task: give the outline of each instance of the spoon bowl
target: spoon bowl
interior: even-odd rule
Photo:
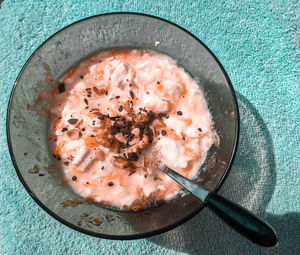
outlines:
[[[115,48],[140,48],[153,50],[169,56],[174,59],[196,80],[206,99],[216,131],[220,139],[219,146],[212,146],[207,155],[206,160],[202,165],[196,182],[207,189],[213,191],[217,190],[224,181],[228,173],[234,157],[238,140],[239,130],[239,118],[237,102],[232,85],[223,67],[211,51],[196,37],[184,29],[168,21],[152,16],[134,13],[114,13],[94,16],[74,23],[57,32],[43,43],[32,55],[25,64],[17,78],[10,98],[7,116],[7,135],[9,148],[12,160],[19,178],[25,188],[35,201],[48,213],[62,223],[78,231],[97,237],[115,239],[134,239],[147,237],[162,233],[178,226],[191,218],[203,208],[204,204],[193,196],[189,194],[144,210],[127,212],[123,211],[112,210],[84,200],[73,192],[71,188],[62,184],[60,172],[54,165],[54,159],[49,148],[49,120],[40,116],[34,108],[41,92],[48,89],[47,77],[52,77],[54,83],[72,67],[86,58],[100,51]],[[91,223],[95,218],[103,223],[98,226]]]

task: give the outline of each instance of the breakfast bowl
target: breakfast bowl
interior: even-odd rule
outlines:
[[[7,133],[9,149],[13,163],[19,178],[27,191],[37,203],[48,213],[62,223],[80,232],[101,238],[120,239],[134,239],[147,237],[162,233],[182,224],[201,210],[205,205],[189,194],[183,193],[175,198],[151,207],[140,210],[118,210],[114,208],[103,206],[83,198],[76,194],[63,180],[61,172],[57,167],[49,145],[49,132],[50,120],[40,114],[46,102],[40,102],[40,94],[49,88],[49,80],[55,83],[77,63],[98,52],[111,49],[143,49],[152,50],[171,57],[196,81],[205,97],[218,138],[218,143],[210,148],[199,170],[197,177],[194,181],[210,191],[217,191],[226,178],[234,157],[238,140],[239,128],[239,119],[237,103],[233,88],[226,72],[215,56],[200,40],[184,29],[168,21],[152,16],[134,13],[112,13],[90,17],[74,23],[57,32],[43,43],[31,56],[25,64],[17,78],[10,99],[7,115]]]

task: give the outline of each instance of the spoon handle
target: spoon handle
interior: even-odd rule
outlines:
[[[215,213],[226,223],[235,230],[248,239],[253,242],[261,246],[270,248],[275,247],[278,245],[277,238],[275,232],[271,226],[265,222],[254,215],[244,208],[221,196],[213,192],[212,192],[206,202],[207,206]]]
[[[166,167],[164,172],[180,184],[190,192],[201,201],[203,202],[216,214],[226,223],[235,230],[248,239],[253,242],[261,246],[270,248],[277,246],[277,238],[275,232],[271,226],[265,222],[254,215],[244,208],[221,196],[213,192],[211,192],[179,174],[171,169]]]

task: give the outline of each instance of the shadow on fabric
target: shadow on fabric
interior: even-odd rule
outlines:
[[[206,208],[200,213],[183,225],[173,230],[155,237],[149,238],[149,240],[157,244],[177,251],[186,252],[189,254],[266,254],[300,254],[300,214],[296,213],[291,213],[283,215],[274,215],[266,213],[267,206],[273,194],[276,182],[276,166],[273,149],[273,142],[270,134],[261,116],[248,99],[237,93],[241,120],[240,140],[235,160],[229,175],[226,180],[219,193],[243,206],[271,224],[274,228],[278,236],[279,246],[275,249],[268,250],[257,246],[248,241],[232,230]]]

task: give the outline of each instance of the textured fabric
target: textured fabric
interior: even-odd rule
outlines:
[[[1,4],[0,15],[0,95],[1,107],[0,144],[1,148],[0,163],[0,254],[159,254],[300,254],[300,128],[300,87],[299,18],[300,8],[298,0],[248,1],[175,0],[169,1],[121,1],[108,0],[96,1],[54,0],[42,1],[35,0],[17,1],[6,0]],[[77,232],[59,223],[46,213],[31,199],[18,179],[11,161],[7,147],[5,123],[7,106],[11,89],[20,70],[27,59],[42,42],[59,29],[77,20],[96,14],[119,11],[129,11],[147,13],[165,18],[189,30],[203,41],[216,55],[227,70],[238,96],[241,116],[241,127],[239,148],[233,167],[220,193],[241,204],[268,221],[275,227],[279,238],[279,247],[272,250],[262,249],[245,240],[226,226],[210,212],[206,209],[185,224],[164,234],[151,238],[133,241],[117,241],[94,238]]]

